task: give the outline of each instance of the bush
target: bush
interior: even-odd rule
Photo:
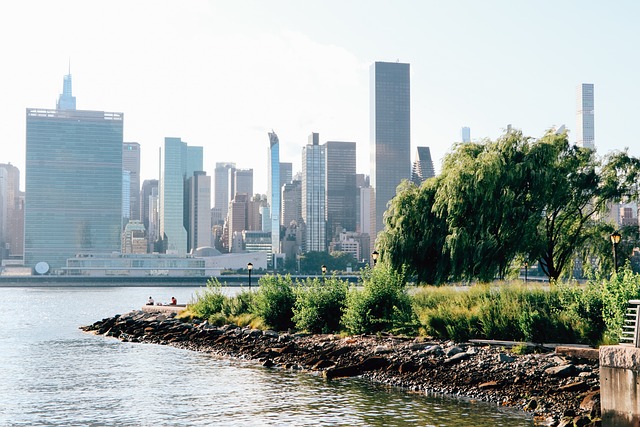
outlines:
[[[628,265],[620,274],[615,274],[608,280],[602,281],[602,315],[605,328],[603,338],[608,342],[618,342],[621,334],[629,299],[638,299],[640,295],[639,287],[640,277],[632,272]]]
[[[354,288],[350,289],[347,295],[346,306],[343,317],[343,323],[348,332],[355,334],[379,332],[383,331],[398,332],[406,332],[410,330],[415,330],[416,326],[410,299],[406,291],[405,278],[405,272],[395,272],[385,265],[380,265],[372,269],[363,270],[364,285],[362,289]]]
[[[338,332],[340,329],[340,322],[345,305],[348,286],[347,282],[339,280],[335,278],[326,279],[325,284],[321,284],[317,278],[313,280],[309,279],[295,291],[296,297],[293,309],[294,314],[293,319],[297,328],[303,330],[313,333],[327,333]]]
[[[188,311],[194,316],[203,319],[209,319],[212,315],[220,313],[224,302],[226,298],[222,292],[222,287],[216,278],[210,278],[207,282],[206,288],[201,291],[196,291],[195,301],[189,304]]]
[[[251,305],[252,295],[248,290],[243,290],[236,295],[232,297],[226,297],[222,304],[221,310],[224,315],[228,317],[237,317],[244,314],[251,312]]]
[[[252,312],[261,317],[268,326],[277,330],[284,330],[293,327],[293,308],[295,300],[294,287],[290,276],[274,276],[268,275],[262,277],[259,281],[259,290],[251,296],[252,300]]]

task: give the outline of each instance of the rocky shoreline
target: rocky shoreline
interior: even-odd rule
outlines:
[[[414,392],[432,392],[481,400],[518,408],[532,413],[537,424],[565,427],[600,426],[599,362],[585,352],[571,350],[521,355],[512,354],[508,348],[477,343],[439,342],[386,335],[341,337],[336,335],[317,335],[282,333],[245,328],[229,325],[218,327],[199,320],[189,321],[176,319],[176,313],[166,314],[133,311],[126,314],[107,318],[88,326],[80,327],[84,331],[117,338],[123,341],[161,344],[232,357],[255,360],[266,367],[315,371],[330,379],[356,376],[360,375],[373,381],[398,387]]]

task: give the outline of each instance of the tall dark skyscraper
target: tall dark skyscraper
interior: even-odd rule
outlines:
[[[158,222],[158,180],[153,179],[151,180],[145,180],[142,185],[140,200],[141,201],[140,206],[141,218],[146,230],[149,243],[154,243],[157,238]]]
[[[325,145],[326,165],[326,207],[327,237],[328,241],[338,237],[341,231],[356,231],[356,142],[327,141]]]
[[[416,156],[413,163],[412,172],[412,181],[417,185],[419,185],[427,179],[435,176],[435,172],[433,163],[429,147],[417,147],[416,152]]]
[[[410,64],[399,63],[375,62],[371,67],[371,110],[371,146],[370,150],[371,162],[371,184],[375,191],[375,216],[376,222],[375,229],[377,233],[384,228],[383,217],[389,201],[396,195],[396,188],[403,179],[410,179],[411,175],[410,142]]]
[[[47,266],[56,269],[65,266],[67,258],[73,257],[80,252],[107,252],[120,251],[121,241],[123,117],[122,113],[95,111],[77,111],[61,100],[71,97],[71,81],[69,75],[65,79],[65,89],[57,110],[27,108],[26,113],[26,136],[25,265],[44,273]]]

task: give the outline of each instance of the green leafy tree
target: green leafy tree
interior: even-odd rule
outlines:
[[[391,202],[388,210],[385,215],[386,227],[379,237],[377,245],[380,252],[379,264],[388,263],[394,270],[399,271],[406,266],[409,274],[415,274],[418,282],[425,283],[438,284],[447,280],[449,275],[449,256],[443,249],[447,234],[446,209],[442,212],[436,212],[433,208],[440,178],[433,178],[428,180],[419,187],[408,181],[403,181],[398,188],[398,194]]]

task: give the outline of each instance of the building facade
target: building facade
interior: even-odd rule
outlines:
[[[21,257],[23,254],[23,234],[24,230],[23,221],[24,217],[23,202],[23,196],[19,189],[20,173],[18,168],[10,164],[0,164],[0,261],[9,257]]]
[[[211,177],[207,176],[204,171],[195,171],[193,175],[186,181],[189,189],[189,220],[187,249],[190,254],[199,247],[211,246],[212,242],[211,211]]]
[[[123,113],[97,111],[51,110],[27,108],[26,114],[25,249],[25,266],[34,267],[41,262],[39,272],[45,266],[57,269],[66,266],[66,259],[82,251],[113,251],[120,252],[121,244]]]
[[[470,133],[470,128],[468,127],[462,127],[461,130],[461,142],[466,143],[471,142]]]
[[[123,145],[123,170],[129,172],[129,204],[130,210],[128,218],[132,220],[141,220],[140,207],[140,144],[136,142],[125,142]]]
[[[371,185],[375,190],[375,225],[376,233],[384,228],[383,216],[389,202],[396,195],[396,189],[402,180],[411,178],[410,142],[410,64],[402,63],[375,62],[371,67],[371,93],[370,97],[371,107],[371,142],[370,149]]]
[[[279,144],[279,138],[275,132],[268,133],[270,145],[268,152],[269,156],[268,169],[268,181],[267,200],[270,207],[271,221],[271,226],[270,228],[272,240],[272,253],[280,253],[280,167]]]
[[[190,147],[179,138],[166,137],[164,147],[163,158],[161,162],[161,177],[159,185],[159,237],[162,241],[163,252],[181,256],[187,254],[188,244],[187,230],[189,222],[189,206],[185,201],[189,199],[185,196],[186,178],[193,176],[195,171],[202,171],[203,157],[202,147]]]
[[[576,134],[577,138],[576,145],[585,148],[595,150],[594,110],[594,85],[584,83],[577,87],[576,95],[577,113],[577,117]]]
[[[435,176],[435,171],[429,147],[417,147],[416,152],[416,156],[412,168],[412,181],[417,185],[419,185],[427,179]]]
[[[214,176],[214,208],[218,208],[226,218],[229,206],[229,202],[233,197],[233,195],[229,194],[229,170],[236,167],[235,163],[225,162],[218,162],[215,167]]]
[[[326,213],[326,162],[325,146],[319,145],[319,133],[312,133],[309,137],[308,144],[303,148],[302,155],[302,217],[306,226],[305,252],[316,251],[322,252],[327,250],[326,241],[326,223],[325,219]]]
[[[342,231],[356,231],[356,198],[357,194],[356,181],[356,142],[327,141],[325,145],[326,165],[326,226],[328,243],[333,240],[338,240]]]

